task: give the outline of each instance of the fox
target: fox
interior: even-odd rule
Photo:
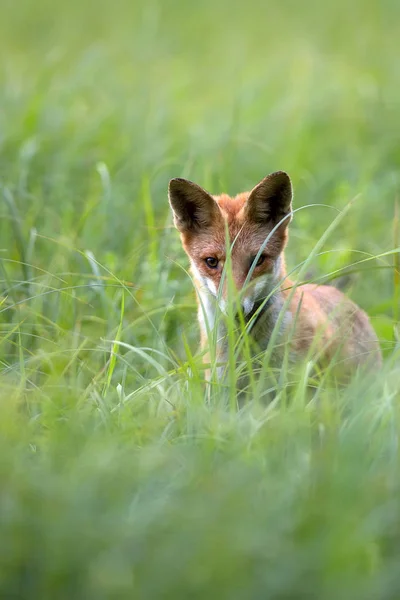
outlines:
[[[244,192],[232,197],[227,194],[213,195],[195,183],[182,178],[174,178],[169,182],[168,195],[174,223],[180,235],[183,248],[189,259],[198,302],[198,319],[200,330],[200,345],[204,361],[209,368],[210,356],[207,352],[208,333],[218,323],[216,358],[219,364],[226,364],[228,353],[227,335],[217,317],[218,310],[225,314],[232,287],[223,275],[229,251],[231,280],[235,293],[239,294],[240,306],[245,323],[250,324],[249,333],[257,351],[266,351],[275,328],[279,327],[273,350],[269,355],[270,364],[278,369],[283,360],[284,342],[288,343],[290,360],[296,362],[312,354],[318,364],[325,365],[335,360],[343,372],[349,374],[363,368],[377,368],[383,363],[378,339],[366,313],[335,286],[306,283],[298,286],[288,277],[284,253],[288,240],[289,223],[292,219],[293,186],[289,175],[282,170],[267,175],[249,192]],[[224,370],[219,368],[219,376]]]

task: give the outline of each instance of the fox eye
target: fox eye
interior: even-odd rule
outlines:
[[[265,255],[260,255],[255,265],[255,267],[257,267],[259,266],[265,261],[266,257]],[[254,262],[256,258],[256,256],[252,256],[250,260],[251,264],[251,266]]]
[[[213,269],[217,268],[219,262],[217,258],[213,257],[207,257],[205,260],[206,263],[208,267]]]

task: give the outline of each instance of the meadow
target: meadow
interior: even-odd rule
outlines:
[[[196,3],[173,0],[58,1],[2,0],[0,26],[0,594],[1,598],[80,599],[168,598],[366,600],[400,597],[400,363],[399,88],[398,51],[400,4],[392,0],[338,0],[334,3],[207,0]],[[279,373],[273,402],[266,402],[256,385],[253,401],[237,408],[233,380],[214,384],[207,398],[198,340],[195,297],[187,263],[172,221],[167,199],[168,180],[186,176],[214,193],[246,191],[268,173],[285,169],[294,181],[295,211],[286,259],[294,278],[328,281],[346,275],[348,295],[367,311],[380,339],[384,356],[383,370],[356,378],[346,387],[333,385],[321,372],[312,382],[314,393],[309,395],[310,362]],[[251,374],[250,360],[243,367]]]

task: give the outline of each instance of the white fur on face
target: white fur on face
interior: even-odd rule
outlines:
[[[207,291],[203,289],[198,290],[200,301],[198,309],[198,319],[206,331],[207,329],[206,321],[210,330],[214,329],[216,318],[215,302],[214,300]]]
[[[242,302],[243,311],[245,315],[248,315],[252,310],[254,306],[254,302],[251,298],[245,297]]]
[[[193,274],[200,283],[201,284],[198,290],[200,301],[198,312],[198,318],[202,326],[206,329],[206,320],[210,329],[213,329],[216,321],[216,310],[214,298],[217,295],[215,286],[213,282],[201,274],[193,261],[191,261],[191,266]]]
[[[201,275],[201,274],[194,262],[191,261],[191,265],[192,271],[195,277],[200,281],[203,286],[206,286],[213,296],[215,297],[217,296],[217,292],[216,287],[213,281],[210,279]]]
[[[270,274],[266,274],[259,277],[248,287],[244,296],[242,300],[242,305],[244,314],[248,315],[252,310],[256,301],[266,296],[271,285],[272,277]]]
[[[216,308],[214,299],[218,298],[218,291],[213,280],[202,275],[199,271],[195,263],[191,261],[192,272],[196,278],[201,284],[199,291],[202,306],[199,307],[199,312],[198,316],[201,323],[205,326],[205,318],[207,319],[209,327],[213,329],[216,319]],[[257,300],[264,298],[268,293],[274,278],[273,274],[266,274],[257,278],[248,286],[245,294],[242,300],[242,308],[245,315],[250,314]],[[227,314],[228,302],[221,297],[218,302],[219,308],[223,314]]]
[[[222,313],[227,314],[227,301],[221,297],[219,301],[219,307]]]
[[[191,263],[191,269],[193,273],[194,276],[203,284],[205,283],[204,279],[205,279],[200,273],[196,265],[192,260]]]
[[[218,298],[218,291],[213,281],[207,278],[205,279],[207,287],[210,292],[215,299],[218,299],[218,305],[222,313],[227,314],[227,302],[223,297],[222,299],[222,295]]]
[[[217,296],[217,292],[216,287],[214,283],[211,279],[207,278],[205,278],[205,281],[208,288],[215,298]]]

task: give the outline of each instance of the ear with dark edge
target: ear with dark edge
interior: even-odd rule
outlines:
[[[191,231],[195,231],[210,226],[218,210],[216,203],[210,194],[193,182],[179,178],[175,178],[170,181],[168,190],[169,200],[174,216],[174,221],[175,225],[180,232]]]
[[[276,225],[282,220],[282,227],[285,228],[291,220],[292,202],[293,193],[291,181],[287,173],[279,171],[271,174],[264,178],[250,193],[246,205],[247,218],[255,223]]]

